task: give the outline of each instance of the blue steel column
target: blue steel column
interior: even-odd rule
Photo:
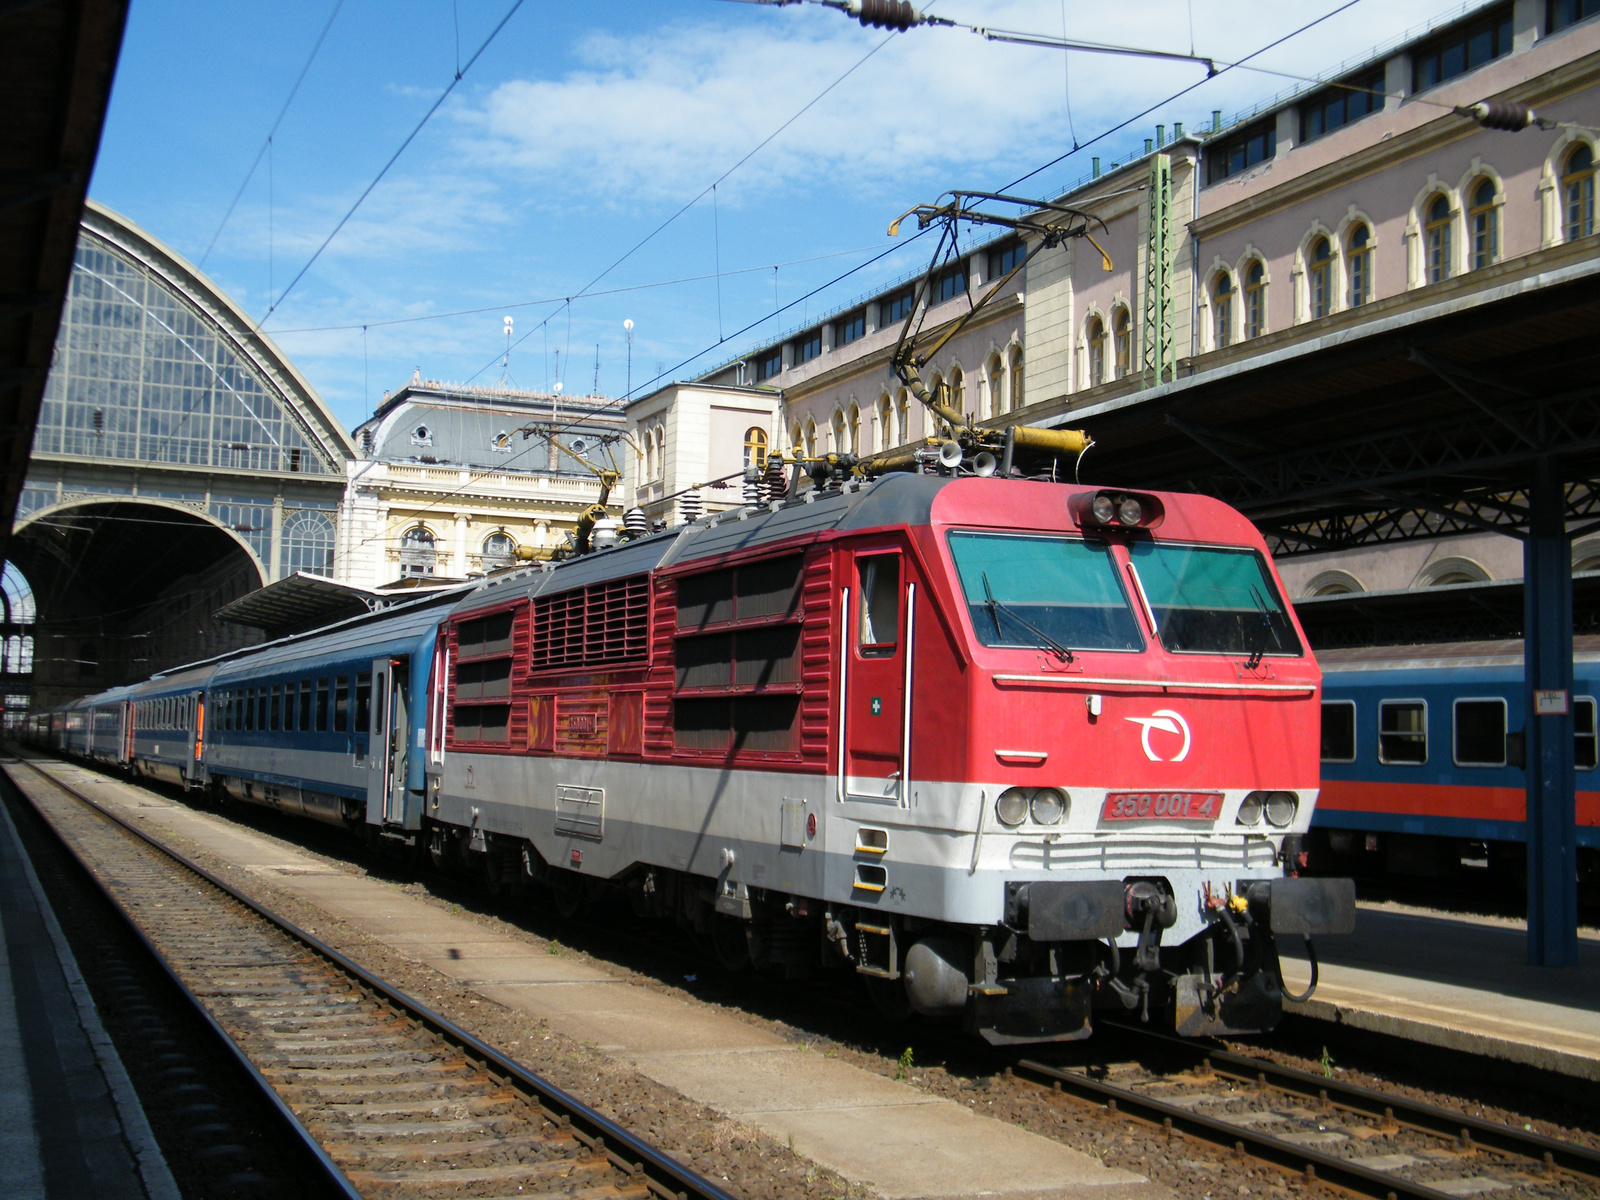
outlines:
[[[1526,770],[1529,962],[1534,965],[1567,966],[1577,964],[1577,913],[1574,726],[1570,699],[1573,686],[1573,611],[1571,573],[1571,538],[1566,534],[1564,491],[1548,459],[1539,461],[1530,495],[1531,521],[1524,547]],[[1557,691],[1566,694],[1565,715],[1536,715],[1535,691]]]

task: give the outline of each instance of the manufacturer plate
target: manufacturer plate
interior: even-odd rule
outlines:
[[[1214,822],[1221,813],[1223,797],[1220,792],[1174,792],[1115,792],[1107,794],[1100,818],[1102,822]]]

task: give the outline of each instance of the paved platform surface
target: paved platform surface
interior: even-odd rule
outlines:
[[[1318,990],[1307,1003],[1286,1007],[1305,1015],[1552,1070],[1600,1081],[1600,936],[1580,936],[1580,963],[1567,969],[1528,966],[1526,926],[1507,920],[1450,916],[1391,905],[1362,905],[1354,934],[1314,939],[1321,969]],[[1281,941],[1287,985],[1302,992],[1310,974],[1296,938]]]
[[[102,1027],[92,999],[4,807],[0,805],[0,1196],[8,1200],[93,1196],[100,1200],[178,1200],[179,1194],[116,1051]]]
[[[805,1156],[890,1200],[981,1195],[987,1200],[1158,1200],[1169,1192],[1135,1174],[1106,1167],[1098,1159],[861,1068],[824,1057],[730,1016],[623,981],[602,970],[549,954],[401,892],[397,886],[340,869],[186,805],[75,765],[48,761],[50,772],[155,832],[169,830],[283,889],[484,996],[583,1041],[687,1097],[761,1130]],[[12,772],[20,787],[42,787],[25,767]]]

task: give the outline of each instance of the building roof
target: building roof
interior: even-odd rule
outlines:
[[[390,462],[419,462],[513,472],[549,472],[548,443],[541,437],[520,435],[517,431],[530,424],[555,424],[561,440],[574,451],[585,455],[598,450],[598,436],[623,430],[624,420],[620,403],[605,396],[568,397],[508,388],[479,388],[422,379],[419,372],[407,384],[386,398],[372,418],[356,428],[355,437],[363,457]],[[509,450],[495,450],[494,441],[501,434],[510,435]],[[564,457],[560,469],[588,472]]]
[[[0,559],[5,556],[29,460],[30,442],[54,350],[59,317],[71,273],[81,213],[99,145],[128,7],[127,0],[59,0],[48,4],[7,4],[0,7],[0,145]]]

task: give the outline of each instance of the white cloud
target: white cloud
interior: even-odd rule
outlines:
[[[641,200],[688,198],[706,186],[861,57],[884,33],[860,28],[837,13],[808,7],[764,11],[756,21],[672,25],[627,37],[591,36],[574,48],[578,67],[557,78],[508,80],[456,111],[469,149],[481,162],[507,170],[559,207],[575,203],[629,206]],[[1014,164],[1044,162],[1072,144],[1067,129],[1063,56],[1055,51],[989,43],[960,31],[920,29],[898,36],[724,185],[733,197],[818,185],[844,192],[870,191],[892,181],[958,178],[969,186]],[[1072,116],[1080,140],[1204,77],[1201,66],[1079,53],[1071,57]],[[1438,0],[1367,0],[1258,61],[1294,73],[1321,73],[1433,14]],[[1227,3],[1196,4],[1195,48],[1225,61],[1238,58],[1328,9],[1263,0]],[[1132,6],[1071,5],[1067,27],[1075,37],[1178,51],[1189,49],[1189,6],[1180,0],[1153,0]],[[1293,81],[1241,70],[1224,74],[1174,107],[1173,117],[1197,122],[1215,107],[1231,112],[1276,93]],[[1057,5],[999,0],[939,7],[948,16],[997,27],[1059,34],[1062,11]]]

